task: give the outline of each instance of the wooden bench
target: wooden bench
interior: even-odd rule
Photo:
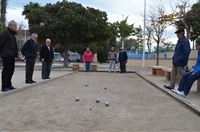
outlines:
[[[170,81],[171,79],[171,74],[172,68],[165,67],[161,69],[163,70],[162,71],[166,72],[165,73],[166,80]]]
[[[91,65],[91,71],[97,71],[97,65]]]
[[[158,76],[164,76],[165,74],[165,72],[161,69],[167,66],[150,66],[152,69],[152,74]]]
[[[72,70],[77,71],[79,70],[79,64],[73,64],[72,66]]]

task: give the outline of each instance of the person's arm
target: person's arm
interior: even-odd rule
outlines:
[[[110,53],[110,52],[109,50],[107,57],[108,62],[109,61]]]
[[[92,58],[91,62],[94,62],[94,56],[92,52],[91,51]]]
[[[179,63],[180,62],[184,60],[188,59],[188,57],[190,53],[191,49],[190,46],[190,42],[189,41],[185,39],[183,43],[184,43],[183,46],[183,51],[182,56],[181,54],[178,58]]]
[[[10,37],[7,35],[9,35],[6,30],[2,32],[1,31],[0,38],[0,53],[1,51],[5,45],[6,42],[8,37]]]
[[[44,61],[44,46],[42,46],[42,47],[39,54],[40,54],[40,57],[41,61]]]
[[[117,62],[117,52],[115,50],[115,62]]]
[[[26,53],[25,53],[28,48],[29,44],[29,40],[27,40],[23,46],[21,50],[22,55],[26,56]]]
[[[85,51],[83,54],[83,60],[85,63]]]
[[[127,62],[128,58],[127,53],[125,51],[125,56]]]

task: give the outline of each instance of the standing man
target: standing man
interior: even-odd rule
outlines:
[[[114,47],[112,47],[110,51],[108,53],[109,67],[109,72],[111,72],[113,68],[113,72],[116,73],[116,68],[115,64],[117,60],[117,52],[116,52]]]
[[[198,54],[195,66],[194,65],[194,69],[187,73],[182,76],[184,77],[182,77],[180,82],[179,85],[178,89],[172,89],[172,91],[173,91],[179,95],[185,97],[189,94],[191,88],[194,82],[195,81],[200,78],[200,38],[196,40],[196,46],[195,44],[197,51],[198,49]]]
[[[176,81],[176,78],[178,75],[179,83],[184,73],[184,67],[187,66],[188,62],[189,55],[191,50],[190,48],[190,44],[188,39],[184,36],[184,29],[179,29],[175,32],[177,35],[178,41],[175,48],[174,55],[172,58],[172,62],[173,66],[172,65],[171,81],[169,86],[164,85],[165,88],[170,89],[174,89]]]
[[[126,52],[125,52],[123,47],[122,46],[119,53],[119,57],[118,60],[120,63],[120,67],[121,73],[126,73],[126,65],[128,57]]]
[[[93,60],[93,54],[87,46],[86,50],[83,55],[83,59],[85,63],[86,72],[90,72],[90,69],[91,63]]]
[[[26,78],[25,82],[28,84],[36,83],[37,82],[32,80],[34,79],[32,79],[34,70],[35,61],[37,53],[37,46],[36,44],[38,36],[36,33],[34,33],[31,35],[31,39],[27,40],[23,46],[21,50],[22,55],[24,55],[26,60]]]
[[[49,74],[50,76],[51,67],[54,57],[54,53],[53,49],[51,45],[51,41],[48,37],[46,40],[46,44],[43,46],[42,47],[40,53],[40,58],[42,62],[42,71],[41,76],[42,74],[42,79],[50,79]]]
[[[14,73],[15,67],[15,57],[19,56],[18,55],[17,44],[15,34],[16,36],[17,24],[14,20],[8,23],[8,27],[3,31],[0,34],[0,55],[2,59],[3,63],[2,76],[2,90],[0,91],[4,92],[15,89],[12,85],[11,81]]]

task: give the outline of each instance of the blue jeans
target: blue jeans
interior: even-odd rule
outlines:
[[[180,81],[178,90],[180,91],[184,91],[185,95],[189,95],[187,94],[189,93],[192,86],[195,81],[200,78],[200,72],[187,72],[189,73],[185,73],[181,79],[181,81]]]
[[[90,72],[91,61],[90,63],[90,61],[86,61],[85,64],[86,72]]]

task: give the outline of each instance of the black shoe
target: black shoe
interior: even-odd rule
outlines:
[[[5,92],[10,91],[10,88],[2,88],[2,90],[0,91]]]
[[[34,82],[30,81],[26,81],[27,84],[32,84]]]
[[[36,81],[32,80],[31,81],[32,83],[36,83]]]
[[[50,77],[46,77],[46,79],[52,79]]]
[[[12,90],[17,89],[15,87],[11,86],[10,85],[9,89]]]
[[[164,85],[164,88],[166,88],[170,90],[172,89],[174,89],[169,86]]]

